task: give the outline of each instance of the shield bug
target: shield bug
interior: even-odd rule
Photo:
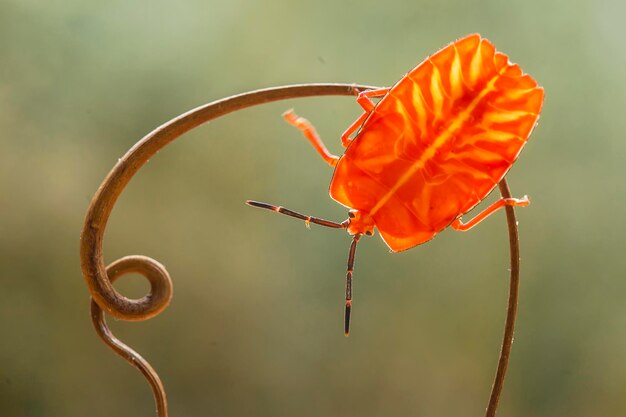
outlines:
[[[392,252],[402,251],[426,242],[448,226],[460,231],[469,230],[497,210],[505,206],[525,206],[529,204],[528,198],[501,198],[465,223],[460,218],[475,207],[496,187],[516,160],[538,120],[543,101],[544,91],[531,76],[524,74],[518,65],[511,63],[506,55],[497,51],[492,43],[475,33],[448,45],[423,61],[391,87],[360,92],[356,101],[365,111],[340,137],[346,152],[339,158],[329,152],[311,124],[290,110],[283,115],[286,121],[300,130],[322,157],[335,170],[328,190],[331,198],[349,208],[348,219],[339,223],[301,214],[280,206],[247,200],[249,205],[270,210],[323,226],[344,229],[353,237],[349,252],[346,281],[344,331],[348,336],[352,304],[352,280],[356,247],[362,235],[372,235],[376,228]]]

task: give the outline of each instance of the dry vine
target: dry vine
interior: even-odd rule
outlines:
[[[172,296],[172,281],[164,267],[156,261],[148,257],[136,255],[124,257],[106,267],[102,250],[105,228],[115,203],[130,180],[148,160],[164,147],[185,133],[202,124],[227,114],[252,106],[286,99],[326,95],[353,96],[362,91],[376,87],[346,84],[302,84],[258,90],[233,96],[204,105],[181,115],[154,130],[138,142],[119,160],[98,189],[89,207],[81,236],[81,263],[83,274],[92,297],[91,310],[92,320],[98,334],[105,343],[132,365],[140,370],[149,383],[153,391],[157,408],[157,416],[166,417],[168,413],[165,391],[159,377],[152,367],[137,353],[117,339],[110,331],[105,322],[103,311],[119,319],[135,321],[146,320],[157,315],[167,307]],[[502,390],[511,349],[517,306],[519,279],[519,248],[517,224],[513,207],[507,205],[506,210],[510,244],[510,288],[504,335],[497,370],[485,417],[495,416],[500,394]],[[112,282],[121,276],[132,272],[142,274],[150,283],[150,293],[139,299],[131,299],[122,295],[113,287]],[[499,185],[501,195],[507,199],[511,196],[505,179]]]

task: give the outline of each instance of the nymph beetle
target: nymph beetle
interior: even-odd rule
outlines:
[[[529,204],[528,198],[501,198],[465,223],[460,220],[492,191],[515,162],[537,122],[542,107],[544,92],[534,79],[525,73],[504,54],[496,51],[492,43],[474,33],[448,45],[426,59],[403,77],[392,87],[361,92],[356,100],[365,112],[341,135],[341,141],[346,150],[340,158],[329,152],[311,124],[290,110],[283,115],[286,121],[300,130],[322,157],[334,170],[329,190],[330,198],[349,208],[348,219],[339,223],[301,214],[279,206],[248,200],[249,205],[267,209],[326,227],[345,229],[353,237],[349,252],[346,281],[344,331],[349,334],[352,303],[352,280],[356,247],[362,235],[372,235],[377,228],[383,240],[393,252],[403,251],[428,241],[448,226],[460,231],[469,230],[503,206],[525,206]],[[374,104],[373,98],[381,99]]]

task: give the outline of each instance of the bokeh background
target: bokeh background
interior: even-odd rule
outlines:
[[[499,416],[617,416],[626,414],[626,279],[623,163],[626,155],[625,2],[616,0],[451,1],[197,1],[169,2],[0,0],[0,416],[152,416],[152,394],[137,371],[117,357],[98,340],[89,322],[89,298],[78,264],[79,235],[90,199],[113,164],[143,135],[182,112],[215,99],[253,89],[300,82],[350,82],[387,86],[445,43],[478,31],[535,77],[546,89],[546,100],[539,126],[508,178],[515,196],[530,195],[532,206],[518,210],[521,237],[522,281],[516,337]],[[361,240],[357,261],[353,333],[347,340],[342,333],[343,286],[349,238],[343,232],[312,227],[243,205],[248,198],[271,202],[330,219],[343,220],[347,211],[329,199],[327,189],[332,172],[297,131],[283,123],[279,114],[291,106],[313,122],[333,152],[342,152],[338,136],[361,112],[351,97],[325,97],[270,104],[231,115],[190,132],[153,158],[132,181],[114,210],[104,243],[107,261],[131,254],[148,254],[166,265],[175,282],[175,295],[170,307],[159,317],[144,323],[111,322],[114,332],[148,358],[164,380],[173,416],[479,416],[483,414],[494,374],[503,325],[508,281],[508,245],[503,212],[466,234],[445,231],[430,243],[400,254],[390,254],[379,237]],[[148,290],[146,282],[134,275],[115,285],[128,296],[140,297]]]

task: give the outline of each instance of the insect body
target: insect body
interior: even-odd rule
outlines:
[[[352,304],[352,275],[357,242],[363,234],[371,235],[376,227],[391,251],[402,251],[430,240],[439,232],[449,226],[462,231],[468,230],[503,206],[526,206],[529,199],[501,198],[465,224],[460,218],[484,199],[505,175],[517,158],[537,121],[543,102],[543,89],[488,41],[475,34],[453,42],[425,60],[390,88],[365,91],[359,94],[357,101],[365,111],[340,137],[347,151],[340,157],[330,154],[310,123],[289,111],[284,114],[285,120],[301,130],[328,164],[335,167],[329,193],[334,200],[349,208],[349,218],[341,224],[303,215],[281,207],[248,200],[249,205],[272,210],[324,226],[346,229],[353,239],[349,254],[346,286],[345,335],[349,333],[350,316]],[[380,97],[376,104],[370,99]]]

